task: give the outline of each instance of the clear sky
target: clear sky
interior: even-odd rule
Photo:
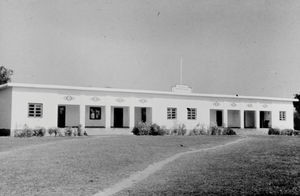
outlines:
[[[15,71],[13,82],[123,88],[159,90],[168,90],[179,81],[179,73],[180,57],[183,56],[183,82],[192,87],[194,92],[202,93],[233,94],[261,96],[291,97],[300,90],[300,1],[295,0],[161,0],[7,0],[0,0],[0,64],[11,68]]]

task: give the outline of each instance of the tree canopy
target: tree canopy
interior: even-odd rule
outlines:
[[[13,74],[13,70],[7,68],[3,66],[0,66],[0,85],[3,84],[4,84],[11,81],[11,77]]]
[[[300,114],[300,94],[295,94],[295,97],[294,98],[299,100],[294,102],[293,103],[293,104],[295,108],[296,111],[298,111],[296,112]]]

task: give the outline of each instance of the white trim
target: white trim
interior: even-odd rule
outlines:
[[[144,90],[123,89],[111,88],[107,88],[85,87],[66,86],[60,85],[49,85],[39,84],[19,83],[9,83],[1,85],[0,84],[0,89],[8,87],[14,87],[29,88],[50,89],[69,90],[90,91],[114,92],[129,93],[149,94],[166,95],[175,96],[196,97],[203,97],[218,98],[222,98],[243,99],[262,100],[281,101],[285,101],[289,102],[298,101],[298,99],[284,98],[267,97],[247,96],[222,95],[218,94],[210,94],[188,93],[179,93],[162,91]]]

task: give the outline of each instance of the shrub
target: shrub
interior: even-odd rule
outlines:
[[[269,128],[268,135],[279,135],[280,134],[280,130],[277,128]]]
[[[78,125],[77,134],[78,136],[82,136],[84,131],[83,130],[82,125],[80,124]]]
[[[161,126],[161,130],[164,134],[165,135],[171,135],[171,130],[166,128],[165,126]]]
[[[292,129],[282,129],[284,130],[280,130],[280,135],[285,135],[292,136],[294,132],[294,130]]]
[[[132,133],[135,135],[155,135],[153,136],[160,135],[164,135],[168,134],[166,129],[163,126],[162,129],[159,125],[155,124],[140,122],[138,125],[133,128]]]
[[[189,133],[190,136],[197,135],[207,135],[207,129],[204,124],[200,124],[200,123],[196,125],[195,128],[192,129]]]
[[[33,136],[43,137],[45,135],[46,131],[46,129],[42,127],[38,127],[34,129],[33,130]]]
[[[223,135],[236,135],[236,133],[233,129],[229,128],[223,128],[222,136]]]
[[[32,129],[31,129],[26,125],[25,124],[23,129],[19,129],[15,130],[15,135],[13,136],[18,137],[32,137],[34,133]]]
[[[209,132],[208,130],[209,133],[207,134],[212,135],[221,135],[222,131],[222,128],[217,127],[219,126],[214,125],[209,127]]]
[[[150,132],[149,135],[155,135],[153,136],[158,135],[165,135],[166,134],[164,129],[160,128],[160,126],[156,124],[152,124],[150,128]]]
[[[175,126],[171,131],[171,135],[185,135],[187,131],[185,124],[179,124]]]
[[[65,136],[72,136],[73,131],[71,127],[66,127],[64,131]]]
[[[10,136],[10,129],[0,129],[0,136]]]
[[[133,128],[132,133],[135,135],[149,135],[151,131],[151,124],[149,123],[139,122],[138,125]]]
[[[58,128],[56,127],[52,127],[48,129],[48,132],[50,136],[53,134],[56,136],[58,131]]]
[[[48,132],[50,136],[53,134],[55,135],[53,136],[63,136],[62,132],[64,132],[62,130],[63,128],[52,127],[48,129]]]
[[[299,135],[300,135],[300,131],[298,130],[294,130],[293,135],[296,135],[294,136]]]

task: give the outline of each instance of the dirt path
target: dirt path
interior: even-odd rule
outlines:
[[[141,171],[139,171],[133,174],[129,177],[120,181],[120,182],[95,194],[94,196],[105,196],[112,195],[132,186],[133,185],[145,179],[152,174],[160,170],[167,164],[183,156],[183,155],[187,155],[193,153],[205,152],[206,151],[222,149],[222,148],[236,144],[237,144],[244,141],[249,138],[244,137],[234,141],[212,147],[199,149],[190,149],[190,151],[189,151],[178,153],[168,158],[150,165],[145,169]]]

